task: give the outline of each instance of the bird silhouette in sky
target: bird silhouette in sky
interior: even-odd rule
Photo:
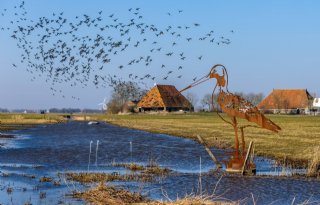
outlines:
[[[11,19],[7,22],[8,26],[2,25],[0,31],[5,32],[8,27],[10,37],[16,42],[17,47],[21,52],[19,63],[11,64],[15,68],[20,64],[35,77],[40,76],[53,86],[60,84],[68,84],[72,87],[94,85],[95,87],[116,86],[126,70],[133,69],[129,76],[130,79],[154,80],[155,73],[162,73],[164,69],[155,69],[170,66],[166,59],[159,63],[158,59],[165,58],[171,59],[175,62],[192,59],[190,55],[196,55],[198,59],[202,59],[203,54],[197,53],[192,54],[187,51],[194,50],[191,46],[204,43],[211,44],[214,39],[212,30],[200,36],[191,36],[190,33],[196,33],[197,29],[203,27],[198,23],[189,23],[178,25],[172,22],[165,26],[143,21],[144,15],[141,8],[127,8],[129,19],[123,17],[117,13],[106,14],[107,12],[100,9],[94,14],[78,14],[70,18],[66,11],[58,11],[50,12],[47,16],[43,16],[33,19],[28,19],[28,12],[25,7],[25,2],[23,1],[12,9],[5,9],[1,11],[1,16],[10,15]],[[163,80],[168,80],[173,73],[177,73],[178,79],[182,78],[182,65],[177,66],[172,63],[171,67],[175,67],[177,71],[167,71],[164,75]],[[228,37],[220,36],[215,45],[227,45],[232,42]],[[167,12],[170,19],[184,14],[183,10]],[[148,74],[143,74],[138,69],[148,69]],[[189,44],[191,49],[186,50]],[[117,74],[111,79],[113,73]],[[229,33],[235,33],[232,29]],[[128,62],[124,67],[124,61]],[[53,88],[51,92],[57,92]]]

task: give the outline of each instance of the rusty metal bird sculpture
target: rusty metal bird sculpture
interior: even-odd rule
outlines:
[[[212,94],[212,104],[214,104],[214,92],[218,89],[217,103],[223,112],[227,114],[231,119],[230,121],[226,119],[217,111],[218,116],[224,121],[232,126],[234,130],[235,136],[235,150],[233,158],[227,164],[227,169],[239,170],[243,167],[245,155],[245,150],[244,129],[247,127],[251,127],[264,128],[274,132],[277,132],[281,130],[281,128],[269,119],[262,114],[257,107],[253,105],[249,102],[241,97],[232,93],[228,89],[228,75],[227,70],[222,64],[218,64],[213,66],[208,74],[201,78],[184,89],[181,92],[200,84],[210,79],[215,78],[217,82]],[[247,125],[239,126],[237,118],[241,118],[246,120],[255,124],[256,125]],[[241,133],[242,149],[242,154],[240,154],[239,143],[239,129]],[[221,69],[221,73],[218,72],[220,68]]]

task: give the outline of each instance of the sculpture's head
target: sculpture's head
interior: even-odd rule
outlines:
[[[215,64],[211,69],[209,75],[210,78],[215,78],[217,81],[217,85],[221,87],[227,87],[228,80],[228,76],[226,68],[223,65],[219,64]]]

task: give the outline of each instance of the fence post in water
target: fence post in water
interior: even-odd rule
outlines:
[[[132,164],[132,141],[130,141],[130,158]]]
[[[197,137],[201,144],[204,145],[205,148],[209,155],[216,164],[217,168],[222,168],[222,166],[215,157],[211,151],[206,145],[203,140],[200,136],[201,135],[197,135]]]
[[[202,195],[202,179],[201,181],[202,173],[202,167],[201,163],[202,165],[201,161],[202,163],[201,157],[200,155],[199,163],[200,161],[199,172],[199,187],[200,195]]]
[[[99,140],[97,140],[96,151],[96,157],[95,166],[97,166],[97,162],[98,158],[97,160],[98,156],[98,150],[99,144]]]
[[[88,173],[89,171],[90,164],[91,152],[91,147],[93,142],[91,139],[90,144],[89,156],[88,165]]]
[[[255,153],[252,153],[253,149],[253,141],[251,141],[249,145],[248,151],[245,158],[243,166],[241,172],[241,173],[243,176],[247,168],[251,169],[251,167],[247,167],[248,162],[250,164],[251,162],[250,160],[249,162],[247,161],[251,159],[248,159]]]

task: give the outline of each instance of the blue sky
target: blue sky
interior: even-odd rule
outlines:
[[[61,0],[49,1],[25,0],[25,7],[28,12],[27,17],[35,20],[42,16],[49,16],[53,13],[64,12],[64,17],[69,19],[86,14],[94,17],[101,9],[105,17],[113,13],[121,20],[130,19],[128,8],[141,8],[141,14],[144,21],[163,28],[169,25],[175,26],[199,23],[200,27],[184,33],[184,35],[196,38],[200,35],[213,29],[217,36],[224,36],[231,40],[231,44],[218,46],[198,41],[188,44],[184,42],[178,42],[178,47],[173,51],[165,38],[160,42],[163,48],[176,53],[184,51],[189,58],[184,64],[182,70],[174,70],[174,76],[182,75],[182,78],[170,77],[166,80],[162,80],[166,71],[161,70],[158,66],[164,63],[169,66],[175,66],[179,63],[162,55],[154,56],[153,64],[146,68],[126,68],[121,71],[113,68],[128,61],[137,54],[143,55],[146,50],[142,48],[129,50],[125,55],[115,57],[106,73],[115,74],[126,79],[129,72],[146,73],[157,76],[156,80],[145,80],[146,87],[152,87],[155,82],[159,84],[172,84],[181,89],[193,82],[194,77],[200,77],[206,74],[214,64],[220,63],[226,66],[229,72],[229,88],[230,92],[261,93],[266,95],[274,89],[306,89],[313,94],[320,95],[320,60],[319,56],[320,50],[319,1],[280,1],[276,0],[272,1],[184,1],[180,0],[174,1],[121,0],[115,1],[91,0],[93,1],[75,0],[65,1]],[[41,77],[37,77],[34,81],[30,81],[34,75],[26,72],[26,65],[19,64],[21,51],[17,47],[15,42],[8,31],[0,31],[0,57],[1,61],[0,68],[0,107],[12,109],[16,108],[43,109],[55,107],[99,108],[98,104],[106,97],[110,97],[110,88],[96,88],[92,85],[85,87],[71,87],[67,84],[59,84],[55,87],[63,92],[64,98],[60,95],[52,95],[49,84]],[[1,0],[0,11],[7,9],[6,16],[0,16],[1,25],[10,26],[10,21],[13,17],[14,5],[19,5],[20,1]],[[208,82],[188,91],[196,94],[200,100],[207,93],[211,93],[215,82]],[[12,69],[12,63],[18,64],[18,68]],[[74,100],[70,96],[78,96],[81,100]],[[197,56],[203,56],[201,61],[197,60]],[[179,10],[183,10],[182,14],[177,14]]]

